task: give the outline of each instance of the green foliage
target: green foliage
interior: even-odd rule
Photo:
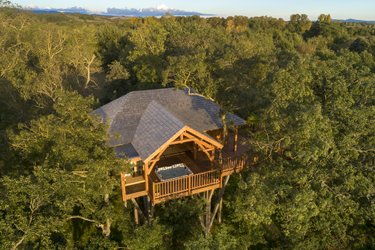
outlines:
[[[10,1],[4,0],[0,0],[0,8],[14,8],[18,7],[18,6],[14,4]]]
[[[164,239],[167,235],[171,233],[167,228],[162,225],[157,222],[159,221],[154,221],[152,227],[145,225],[136,228],[132,235],[129,235],[129,239],[125,241],[127,246],[131,249],[140,249],[144,250],[151,249],[163,249],[167,247],[167,245]]]
[[[312,24],[308,18],[308,16],[304,14],[301,15],[297,14],[296,15],[292,15],[288,24],[288,27],[291,32],[296,32],[301,34],[307,31],[311,28]]]

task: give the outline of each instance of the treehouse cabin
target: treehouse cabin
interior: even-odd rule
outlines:
[[[229,113],[224,114],[218,105],[200,95],[184,90],[177,90],[172,88],[141,91],[134,91],[99,108],[93,112],[109,125],[109,146],[113,147],[117,156],[124,159],[132,164],[132,171],[121,173],[122,198],[124,202],[141,197],[146,197],[152,205],[172,199],[208,192],[212,194],[215,189],[221,189],[225,183],[225,178],[235,172],[241,171],[246,166],[247,156],[244,148],[239,142],[238,131],[241,126],[245,125],[245,121],[236,115]],[[230,133],[224,134],[228,129]]]

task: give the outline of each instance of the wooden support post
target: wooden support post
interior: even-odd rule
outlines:
[[[219,202],[219,208],[217,216],[218,221],[219,225],[222,221],[222,201],[223,203],[222,198]]]
[[[144,196],[143,199],[144,213],[148,221],[149,215],[149,201],[148,196]]]
[[[215,149],[213,149],[212,154],[212,158],[210,159],[212,163],[214,161],[215,157],[215,151],[216,153]]]
[[[125,180],[125,176],[122,172],[120,175],[121,180],[122,196],[123,201],[126,202],[126,189]]]
[[[236,154],[237,153],[238,143],[238,127],[235,127],[234,134],[233,146],[233,150]]]
[[[136,225],[139,225],[139,217],[138,210],[134,205],[133,211],[134,209],[134,221]]]
[[[144,163],[144,170],[145,186],[146,192],[148,192],[149,188],[148,184],[149,186],[148,174],[149,170],[148,167],[148,163]]]
[[[204,215],[201,219],[201,224],[203,228],[204,233],[207,238],[208,235],[210,230],[209,229],[210,224],[211,220],[211,202],[214,191],[215,190],[210,190],[208,191],[203,193],[203,197],[204,197],[206,203],[205,206],[205,211]]]
[[[193,156],[194,160],[197,160],[198,148],[197,144],[194,142],[193,151]]]
[[[205,224],[206,229],[209,225],[211,217],[211,200],[209,199],[210,193],[211,192],[213,191],[207,191],[206,194],[206,206],[205,223]]]
[[[139,221],[138,215],[141,215],[142,219],[145,221],[147,220],[145,215],[139,206],[137,201],[134,198],[132,199],[131,200],[134,206],[134,211],[135,209],[134,213],[136,225],[137,223],[138,225]]]
[[[209,223],[204,225],[201,223],[204,228],[205,236],[209,236],[208,235],[211,229],[215,218],[219,210],[220,204],[222,200],[225,189],[230,177],[230,175],[228,176],[226,176],[224,181],[223,186],[220,190],[218,197],[218,201],[214,208],[213,212],[211,214]],[[211,207],[211,201],[210,203],[210,209]],[[212,198],[212,195],[211,196]],[[211,210],[210,211],[211,213]]]
[[[133,168],[133,176],[137,176],[138,174],[138,166],[135,164]]]
[[[156,185],[153,181],[152,184],[152,188],[151,197],[152,197],[151,201],[154,205],[155,203],[156,200],[155,199],[155,192],[159,192],[156,190]]]
[[[188,177],[187,179],[188,183],[188,192],[190,196],[192,191],[191,188],[191,178],[193,177],[189,176]]]
[[[152,223],[154,215],[154,206],[150,198],[147,195],[148,207],[148,222],[151,227]]]

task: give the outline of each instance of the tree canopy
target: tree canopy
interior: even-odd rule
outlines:
[[[369,249],[375,247],[375,173],[374,169],[375,121],[375,25],[334,22],[329,14],[321,14],[316,22],[301,14],[292,15],[289,22],[269,17],[248,18],[239,16],[224,18],[177,17],[112,19],[108,17],[61,14],[34,14],[20,10],[7,1],[0,1],[0,237],[0,248],[11,249],[262,249]],[[90,114],[93,109],[134,90],[165,87],[192,88],[219,103],[225,109],[246,118],[248,125],[242,135],[258,160],[257,164],[232,177],[224,196],[223,223],[214,225],[211,235],[204,237],[198,218],[203,212],[202,201],[197,198],[185,198],[157,205],[153,225],[136,226],[131,215],[131,207],[123,207],[119,182],[119,172],[130,167],[118,159],[106,145],[106,127]]]

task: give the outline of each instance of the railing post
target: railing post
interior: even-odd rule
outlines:
[[[191,191],[191,180],[192,176],[190,176],[192,175],[188,176],[188,190],[189,196],[192,192]]]
[[[234,133],[233,144],[233,150],[235,154],[236,155],[237,155],[238,141],[238,127],[235,127]]]
[[[152,199],[153,204],[155,205],[155,201],[156,189],[156,185],[153,181],[152,186],[153,186]]]
[[[125,177],[123,173],[121,173],[120,176],[121,180],[122,194],[123,201],[126,202],[126,190]]]

